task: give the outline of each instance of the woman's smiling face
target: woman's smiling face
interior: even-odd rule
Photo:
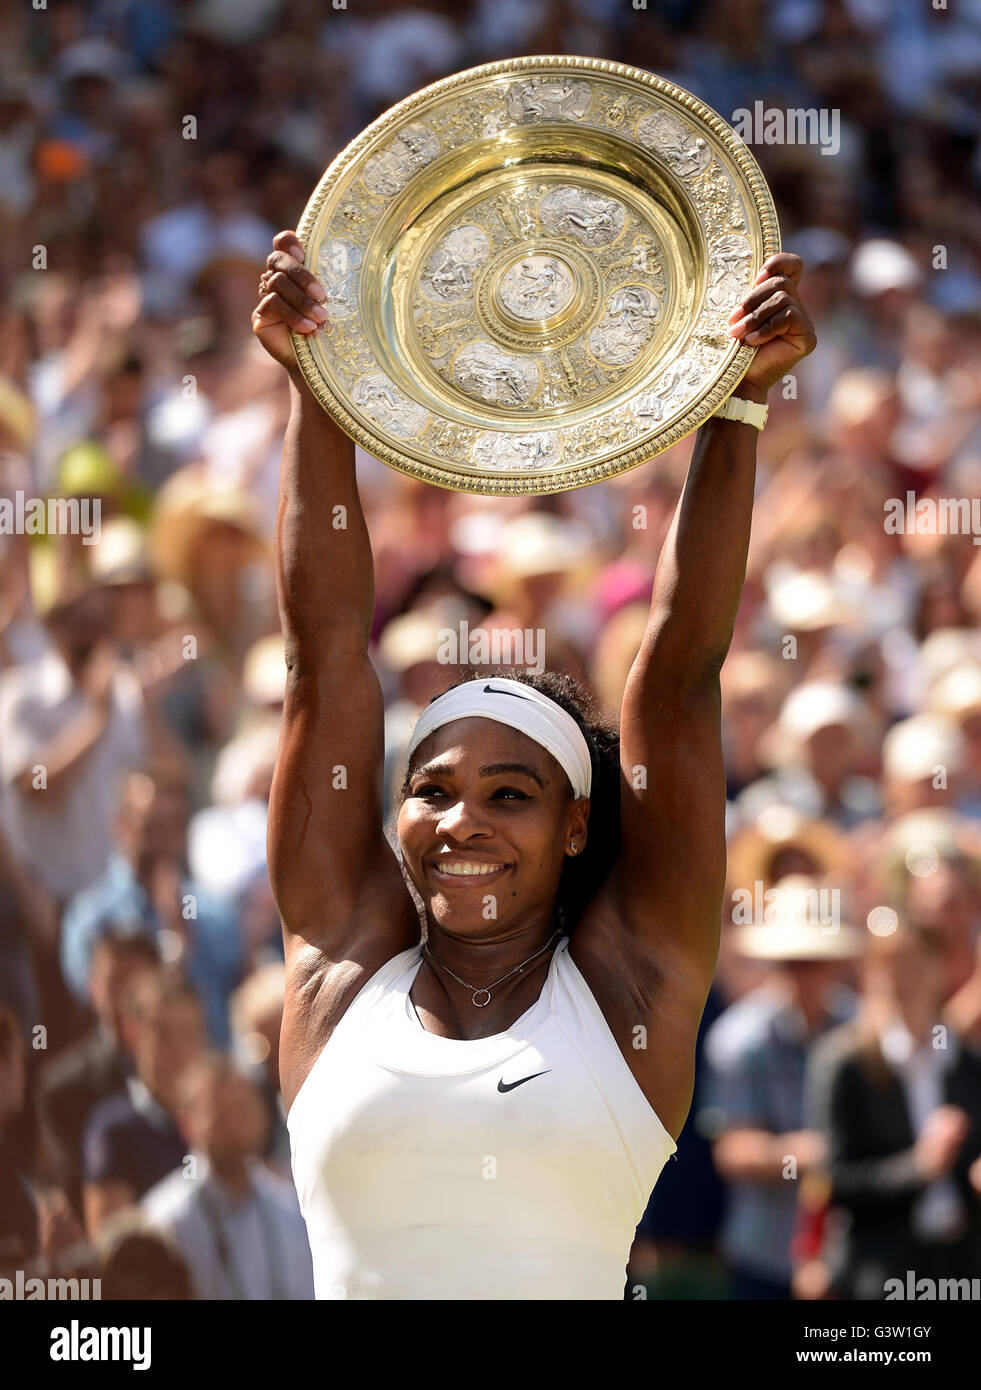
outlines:
[[[543,747],[519,731],[483,717],[454,720],[433,732],[415,751],[398,820],[398,835],[408,873],[425,904],[429,918],[449,933],[494,939],[511,925],[549,924],[565,858],[571,840],[581,852],[586,840],[587,799],[573,800],[567,775]]]

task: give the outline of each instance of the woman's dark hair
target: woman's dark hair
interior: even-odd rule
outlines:
[[[574,719],[583,733],[589,750],[592,770],[587,843],[580,856],[566,857],[555,901],[555,921],[565,934],[570,933],[606,879],[620,852],[620,779],[619,730],[600,714],[592,697],[582,683],[570,676],[548,671],[538,674],[520,668],[467,667],[448,689],[479,678],[509,678],[528,685],[548,697]],[[409,779],[407,775],[402,790],[403,799],[407,792]],[[571,800],[571,784],[567,790]]]

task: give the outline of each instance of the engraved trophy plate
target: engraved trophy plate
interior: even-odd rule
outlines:
[[[646,461],[697,428],[737,387],[754,350],[728,336],[728,317],[780,240],[772,199],[752,154],[725,121],[690,93],[640,70],[601,60],[544,56],[487,64],[422,89],[384,114],[338,155],[319,183],[298,227],[308,264],[326,288],[328,322],[311,336],[292,335],[299,365],[319,402],[364,449],[404,472],[442,486],[479,493],[540,494],[593,483]]]

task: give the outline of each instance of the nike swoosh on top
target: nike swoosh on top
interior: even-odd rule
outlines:
[[[496,689],[488,684],[483,687],[483,693],[492,693],[509,695],[515,698],[519,698],[525,700],[529,698],[510,690],[504,690]]]
[[[499,1092],[504,1093],[508,1092],[530,1080],[545,1074],[549,1074],[549,1068],[544,1072],[536,1073],[518,1080],[512,1083],[505,1083],[503,1077],[499,1080],[497,1088]]]

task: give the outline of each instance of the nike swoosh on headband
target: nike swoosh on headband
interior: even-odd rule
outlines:
[[[514,698],[527,699],[528,697],[520,695],[516,692],[508,690],[501,690],[486,684],[483,688],[484,693],[508,695]]]

